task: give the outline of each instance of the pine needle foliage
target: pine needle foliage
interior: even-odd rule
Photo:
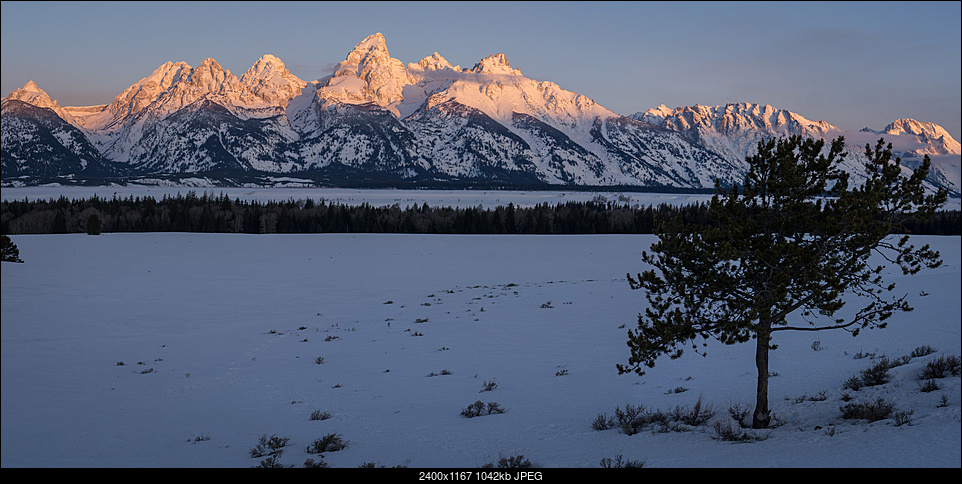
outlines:
[[[659,356],[680,357],[686,346],[703,355],[709,338],[728,345],[756,339],[757,395],[752,427],[767,428],[771,419],[768,405],[769,351],[777,347],[772,341],[775,332],[789,330],[812,331],[843,329],[855,335],[865,328],[882,328],[894,312],[912,310],[904,296],[890,295],[896,286],[882,280],[886,264],[897,264],[905,274],[915,274],[924,267],[933,268],[941,264],[940,254],[926,245],[916,248],[904,228],[913,221],[929,219],[948,198],[945,189],[928,194],[922,185],[931,165],[927,156],[919,168],[903,171],[900,158],[892,159],[891,146],[880,139],[874,149],[866,144],[865,183],[850,186],[849,174],[839,169],[839,163],[847,154],[842,136],[830,142],[795,136],[759,142],[757,154],[746,158],[749,168],[742,186],[722,187],[718,184],[708,208],[709,224],[692,224],[675,217],[656,221],[657,240],[641,258],[651,269],[627,278],[632,289],[644,289],[649,305],[638,317],[638,326],[627,334],[631,353],[627,365],[617,365],[619,373],[645,374]],[[842,310],[854,293],[862,308]]]
[[[9,236],[4,235],[0,235],[0,260],[7,262],[23,263],[23,260],[19,256],[19,249]]]

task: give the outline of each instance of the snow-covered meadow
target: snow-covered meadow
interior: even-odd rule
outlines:
[[[2,467],[251,467],[262,462],[249,453],[263,435],[290,438],[278,462],[295,467],[320,456],[305,451],[315,438],[338,433],[348,446],[322,455],[330,467],[356,467],[365,463],[416,468],[473,468],[521,454],[536,467],[600,467],[600,460],[620,456],[653,467],[961,467],[962,419],[959,376],[937,380],[939,390],[922,392],[917,376],[928,361],[962,352],[960,341],[960,237],[916,237],[942,251],[944,267],[911,276],[891,275],[917,310],[892,316],[888,328],[863,332],[779,333],[771,360],[770,398],[779,427],[755,434],[766,439],[738,444],[716,439],[713,421],[730,422],[729,407],[754,405],[754,345],[724,346],[711,340],[706,358],[690,352],[678,360],[663,359],[644,376],[618,375],[615,364],[627,362],[626,334],[645,304],[644,295],[629,288],[624,276],[643,270],[639,255],[656,239],[652,236],[468,236],[360,234],[254,235],[160,233],[134,234],[12,236],[25,263],[2,265]],[[594,430],[596,416],[635,404],[658,411],[693,406],[699,398],[716,412],[712,422],[681,432]],[[842,385],[882,356],[897,359],[924,345],[937,350],[891,370],[891,383],[852,391]],[[857,402],[888,401],[910,421],[899,426],[892,417],[874,422],[842,419],[845,394]],[[496,402],[505,413],[467,418],[460,413],[475,401]],[[311,420],[315,410],[331,418]]]

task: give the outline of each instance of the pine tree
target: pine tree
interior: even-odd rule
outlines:
[[[15,243],[6,235],[0,235],[0,259],[5,262],[10,262],[23,263],[19,256],[19,250]]]
[[[57,209],[55,215],[51,232],[55,234],[63,234],[67,233],[66,218],[62,209]]]
[[[87,222],[87,227],[86,225],[88,235],[101,235],[101,221],[99,217],[95,212],[89,215]]]
[[[899,158],[892,160],[891,145],[883,149],[883,139],[874,149],[866,145],[868,179],[862,186],[849,187],[849,175],[837,167],[844,155],[844,138],[834,139],[825,155],[825,141],[797,137],[759,142],[757,155],[746,158],[750,166],[742,187],[718,187],[708,207],[709,223],[684,223],[680,216],[657,221],[655,231],[659,238],[641,258],[654,268],[627,279],[633,289],[645,289],[650,308],[638,316],[638,328],[629,332],[630,364],[617,366],[619,373],[645,373],[642,367],[652,368],[660,355],[678,358],[686,345],[701,353],[710,337],[728,345],[756,339],[757,384],[753,428],[767,428],[771,419],[768,403],[769,352],[776,348],[772,335],[785,330],[815,331],[842,329],[857,335],[863,328],[882,328],[895,311],[911,311],[904,297],[888,296],[895,286],[882,281],[883,265],[868,264],[871,253],[879,252],[909,275],[941,264],[939,252],[909,244],[909,236],[892,236],[911,220],[928,220],[948,197],[944,189],[927,196],[922,183],[931,165],[928,158],[909,176],[903,176]],[[865,304],[847,320],[835,314],[848,302]]]

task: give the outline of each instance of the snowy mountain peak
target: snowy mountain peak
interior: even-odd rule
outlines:
[[[729,103],[723,106],[708,106],[698,104],[670,109],[663,105],[631,116],[632,118],[644,121],[676,131],[684,132],[694,139],[702,141],[707,137],[721,135],[727,137],[753,137],[758,134],[768,136],[784,136],[794,134],[812,137],[817,137],[839,129],[825,121],[813,121],[790,111],[756,103]]]
[[[386,40],[382,33],[378,32],[368,36],[358,44],[352,52],[365,52],[382,51],[387,52]]]
[[[291,98],[301,93],[302,89],[306,87],[307,83],[291,73],[280,59],[271,54],[267,54],[262,57],[241,76],[240,81],[246,92],[260,99],[269,104],[285,107]]]
[[[914,120],[900,120],[887,126],[882,132],[866,128],[858,132],[846,131],[824,121],[813,121],[793,112],[766,104],[746,103],[730,103],[723,106],[695,105],[670,109],[663,105],[630,116],[683,134],[689,139],[719,154],[733,163],[743,165],[745,157],[755,153],[759,141],[774,137],[800,136],[818,139],[830,139],[843,135],[850,150],[843,169],[858,176],[862,174],[863,153],[856,147],[874,143],[880,135],[893,144],[893,150],[898,156],[913,158],[928,155],[959,153],[959,145],[944,129],[931,123],[921,123]],[[949,161],[945,166],[935,166],[928,181],[934,186],[943,185],[956,194],[959,186],[958,163]]]
[[[523,75],[519,69],[512,68],[505,54],[501,53],[497,53],[488,56],[477,63],[471,70],[474,73],[494,74]]]
[[[255,64],[244,74],[250,73],[254,73],[276,69],[282,69],[286,70],[284,63],[277,57],[271,54],[265,54],[255,62]]]
[[[937,126],[932,123],[923,123],[911,118],[903,118],[895,121],[886,126],[882,131],[886,133],[893,134],[909,133],[919,135],[931,130]]]
[[[842,133],[835,126],[762,103],[730,103],[722,106],[694,105],[671,109],[664,105],[625,118],[584,96],[551,82],[526,78],[501,52],[487,56],[468,69],[454,66],[437,52],[407,66],[390,55],[383,34],[374,33],[355,45],[329,76],[308,83],[293,75],[274,54],[264,54],[238,78],[212,58],[206,58],[195,68],[184,62],[167,62],[117,96],[109,106],[61,108],[31,80],[8,98],[51,109],[89,140],[90,150],[108,162],[126,164],[139,173],[243,172],[304,173],[340,180],[349,172],[373,179],[388,176],[412,182],[423,178],[431,183],[445,180],[532,184],[631,185],[703,188],[737,181],[745,170],[745,159],[762,139],[794,135],[828,138]],[[959,144],[937,125],[903,118],[885,129],[903,142],[900,153],[959,153]],[[51,118],[51,112],[4,100],[4,154],[20,140],[31,140],[29,116]],[[958,176],[937,167],[930,182],[951,186],[958,193]],[[21,152],[39,167],[46,160],[38,150]],[[69,150],[58,137],[41,146],[45,150]],[[26,121],[15,128],[9,120],[17,108]],[[855,155],[846,170],[862,172]]]
[[[931,146],[914,150],[920,156],[926,154],[932,155],[953,154],[962,154],[962,146],[942,127],[937,124],[929,122],[922,122],[909,118],[904,118],[895,121],[886,126],[882,131],[874,131],[867,128],[862,130],[880,134],[894,135],[896,136],[905,134],[914,136],[920,143]]]
[[[240,79],[212,58],[205,58],[195,69],[185,62],[167,62],[159,67],[150,75],[131,86],[117,97],[105,111],[110,113],[110,118],[101,118],[94,128],[114,125],[140,113],[151,105],[151,115],[163,117],[201,99],[207,98],[227,107],[250,108],[260,109],[275,106],[283,107],[308,84],[289,72],[282,61],[273,55],[263,55]]]
[[[383,107],[391,106],[403,100],[403,87],[409,83],[408,74],[403,63],[399,60],[390,57],[383,35],[378,33],[369,36],[359,43],[335,69],[333,76],[319,89],[317,95],[325,104],[334,101],[352,104],[373,103]]]
[[[174,82],[167,91],[163,93],[160,100],[165,107],[164,112],[171,112],[209,95],[215,95],[233,97],[239,96],[242,90],[239,80],[228,70],[224,68],[215,60],[211,58],[205,58],[198,67],[193,69],[185,65],[179,82]]]
[[[682,133],[690,140],[703,146],[739,166],[743,165],[746,156],[754,153],[758,142],[763,139],[796,135],[818,138],[837,130],[833,125],[822,121],[813,121],[795,113],[766,104],[752,103],[730,103],[719,106],[711,106],[698,104],[671,109],[662,105],[642,113],[633,114],[629,117]]]
[[[655,108],[652,108],[643,113],[637,113],[631,116],[636,119],[645,120],[653,124],[660,124],[666,118],[672,114],[673,110],[665,105],[662,104]]]
[[[200,95],[209,93],[226,95],[227,94],[236,94],[242,91],[239,79],[227,69],[223,67],[213,58],[206,58],[201,63],[190,75],[191,84],[197,88]]]
[[[369,36],[359,43],[350,51],[345,59],[335,69],[334,76],[337,77],[347,75],[352,75],[362,77],[364,73],[380,66],[391,66],[395,62],[401,63],[395,59],[391,59],[383,34],[377,33]]]
[[[47,108],[52,110],[65,121],[75,125],[79,124],[74,116],[66,109],[60,106],[57,101],[53,99],[32,80],[30,80],[22,87],[11,92],[4,100],[16,100],[24,102],[40,108]]]
[[[192,68],[190,65],[183,61],[174,62],[172,61],[167,61],[156,69],[148,76],[130,87],[141,86],[145,86],[152,91],[163,90],[167,89],[174,83],[186,77]]]
[[[155,100],[175,83],[184,80],[192,69],[185,61],[176,62],[168,61],[156,69],[151,74],[132,85],[114,99],[107,109],[114,117],[119,119],[139,112]]]
[[[443,57],[436,52],[431,55],[426,57],[415,64],[414,63],[408,64],[408,70],[418,70],[428,72],[449,69],[458,72],[462,71],[460,66],[453,66]]]
[[[29,80],[24,86],[21,90],[27,92],[43,93],[45,94],[43,90],[39,88],[39,87],[33,80]]]
[[[34,81],[30,80],[21,88],[12,91],[6,99],[23,101],[38,107],[55,109],[56,110],[60,108],[56,101],[51,99],[47,93],[40,88]]]

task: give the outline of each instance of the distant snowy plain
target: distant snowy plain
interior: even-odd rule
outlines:
[[[102,198],[150,197],[158,201],[165,196],[186,196],[190,191],[200,196],[206,193],[210,196],[226,195],[233,200],[268,202],[311,199],[316,202],[324,201],[329,204],[387,206],[396,204],[402,209],[410,206],[427,204],[433,207],[479,207],[492,209],[512,203],[516,206],[532,206],[542,203],[551,204],[599,200],[644,207],[662,204],[677,206],[709,202],[712,194],[694,193],[668,193],[621,191],[558,191],[444,190],[317,188],[289,186],[283,188],[239,187],[222,188],[208,185],[206,180],[197,178],[195,186],[116,186],[94,187],[72,186],[8,187],[0,188],[0,197],[4,200],[50,200],[63,196],[69,199],[86,199],[95,195]],[[947,210],[962,210],[962,198],[951,198],[942,206]]]
[[[198,179],[195,186],[113,186],[95,187],[73,186],[5,187],[0,190],[3,200],[41,200],[56,199],[63,196],[69,199],[86,199],[95,196],[109,199],[113,197],[150,197],[158,201],[165,196],[186,196],[190,191],[200,196],[206,193],[210,196],[226,195],[233,200],[268,202],[272,201],[305,200],[309,198],[316,202],[324,201],[329,204],[387,206],[396,204],[401,208],[426,204],[433,207],[481,207],[491,209],[512,203],[516,206],[532,206],[542,203],[584,202],[600,198],[613,203],[646,206],[664,203],[677,206],[710,200],[711,195],[703,194],[590,191],[536,191],[371,189],[287,187],[283,188],[225,188],[209,186],[204,179]]]
[[[894,315],[885,329],[863,331],[857,338],[844,331],[777,334],[769,396],[779,427],[757,433],[767,439],[738,445],[716,439],[710,423],[682,432],[634,434],[591,429],[595,417],[632,404],[659,411],[692,406],[699,398],[716,411],[713,421],[730,422],[729,406],[754,406],[754,344],[727,346],[709,340],[706,358],[689,351],[678,360],[663,359],[644,376],[618,374],[614,364],[628,362],[627,333],[646,304],[643,293],[629,289],[625,276],[644,270],[639,254],[657,239],[652,236],[466,236],[365,234],[253,235],[164,233],[99,235],[13,235],[24,263],[2,265],[2,467],[251,467],[263,460],[249,454],[262,434],[291,438],[279,462],[296,467],[317,456],[304,451],[315,439],[336,432],[348,447],[322,456],[330,467],[356,467],[364,463],[417,468],[476,468],[505,456],[523,455],[536,467],[600,467],[600,459],[620,456],[656,467],[961,467],[962,419],[959,376],[938,380],[939,390],[922,393],[917,376],[929,360],[962,353],[960,237],[915,237],[941,251],[945,266],[907,277],[893,270],[889,276],[917,310]],[[843,382],[874,364],[864,353],[896,359],[925,344],[937,351],[891,370],[891,383],[855,391],[843,389]],[[909,423],[842,419],[845,393],[866,404],[881,397],[898,411],[912,412]],[[466,418],[460,412],[476,401],[497,402],[505,413]],[[507,193],[489,192],[501,204],[530,202]],[[357,204],[364,195],[345,190],[340,197]],[[24,194],[3,188],[3,198],[23,199]],[[310,420],[313,411],[329,412],[329,420]],[[431,205],[433,193],[416,193]],[[469,205],[492,201],[478,196]]]

